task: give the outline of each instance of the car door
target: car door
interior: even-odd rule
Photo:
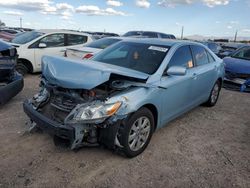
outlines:
[[[192,81],[192,74],[190,73],[190,69],[192,69],[193,65],[193,61],[190,48],[188,45],[187,45],[179,47],[171,58],[168,64],[164,74],[161,79],[161,85],[162,87],[167,89],[163,89],[161,90],[162,94],[161,96],[162,104],[161,119],[163,122],[163,124],[176,117],[186,111],[190,108],[190,95],[192,95],[192,91],[190,90]],[[182,66],[187,68],[187,70],[186,75],[178,76],[170,76],[166,74],[167,70],[172,66]]]
[[[216,66],[218,66],[213,58],[205,48],[199,45],[191,45],[191,48],[195,65],[195,67],[191,69],[192,79],[192,85],[191,89],[193,94],[191,100],[194,105],[197,105],[207,100],[209,96],[213,86],[215,84],[217,76],[217,72],[215,71],[219,68]]]
[[[64,56],[63,55],[66,49],[65,42],[65,34],[63,33],[53,33],[55,34],[50,34],[44,37],[37,42],[37,45],[35,49],[34,48],[35,54],[35,61],[39,70],[41,67],[41,60],[44,55],[60,56]]]

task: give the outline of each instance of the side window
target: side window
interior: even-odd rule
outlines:
[[[142,36],[148,37],[151,38],[158,38],[158,37],[157,33],[151,32],[143,32]]]
[[[65,46],[64,43],[64,34],[60,34],[62,33],[58,34],[52,34],[45,37],[40,40],[40,43],[42,43],[46,44],[47,47],[58,47]]]
[[[190,48],[189,46],[183,46],[176,50],[176,51],[172,57],[168,65],[168,68],[172,66],[181,66],[189,68],[192,68],[193,66],[193,62],[191,53]]]
[[[67,39],[67,44],[68,46],[73,45],[83,44],[87,42],[87,36],[79,35],[72,34],[68,34],[67,37],[68,41]]]
[[[166,39],[170,39],[173,38],[169,35],[165,35],[167,34],[160,33],[160,37]]]
[[[197,66],[205,65],[205,64],[209,63],[208,58],[207,52],[206,51],[203,47],[199,46],[192,45],[191,47],[194,59],[195,62]]]
[[[215,62],[215,60],[213,56],[207,51],[208,59],[210,63]]]

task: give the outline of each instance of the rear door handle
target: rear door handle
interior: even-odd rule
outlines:
[[[198,74],[194,73],[193,72],[192,79],[197,79],[197,75]]]

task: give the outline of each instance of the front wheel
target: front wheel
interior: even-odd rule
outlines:
[[[123,151],[127,157],[131,158],[136,156],[142,153],[146,148],[149,143],[154,130],[154,118],[151,112],[151,111],[146,108],[142,108],[139,110],[130,117],[126,124],[125,124],[121,134],[121,142],[123,146]]]
[[[221,82],[218,80],[217,80],[213,87],[213,88],[211,92],[208,100],[205,104],[206,106],[211,107],[215,105],[216,104],[219,97],[220,92],[221,88]]]
[[[22,63],[21,62],[17,63],[17,65],[15,67],[16,71],[20,73],[20,74],[24,76],[25,75],[28,73],[28,68]]]

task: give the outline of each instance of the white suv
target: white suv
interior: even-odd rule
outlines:
[[[16,70],[22,74],[38,72],[42,71],[41,70],[41,59],[43,55],[52,55],[63,56],[65,51],[67,47],[82,47],[82,44],[90,42],[93,40],[90,34],[83,33],[64,30],[37,30],[35,31],[27,32],[20,35],[15,38],[11,41],[12,45],[16,47],[19,55],[18,62],[16,66]]]

